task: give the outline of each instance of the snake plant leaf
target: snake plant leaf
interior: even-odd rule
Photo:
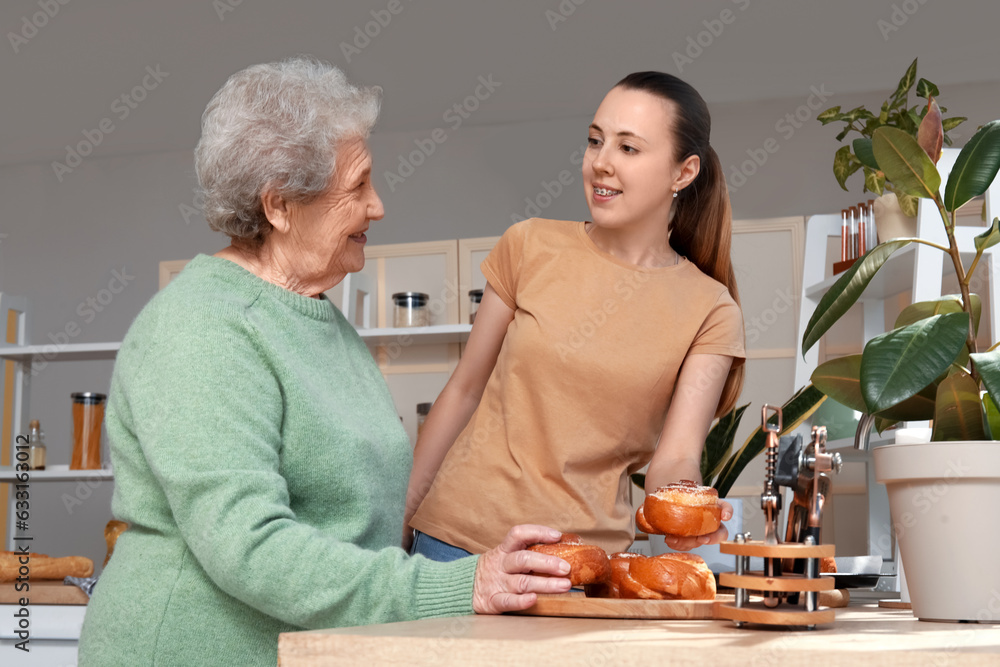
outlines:
[[[864,167],[865,185],[864,183],[865,190],[872,192],[880,196],[884,193],[885,183],[885,176],[880,170]]]
[[[963,440],[987,440],[978,383],[967,373],[958,372],[948,376],[938,387],[936,407],[932,435],[932,441]]]
[[[872,150],[872,143],[871,139],[865,137],[856,139],[852,142],[854,153],[859,161],[865,166],[878,171],[879,168]]]
[[[988,433],[989,439],[994,440],[1000,438],[1000,411],[989,393],[984,393],[982,396],[983,407],[985,415],[984,420]]]
[[[984,193],[993,181],[1000,169],[1000,119],[989,122],[981,127],[961,150],[951,171],[945,189],[944,204],[946,211],[953,212],[971,199]]]
[[[940,95],[939,91],[936,85],[929,81],[921,77],[917,83],[915,92],[917,96],[926,99],[932,96],[935,97],[939,97]]]
[[[735,482],[746,466],[758,456],[766,447],[766,435],[759,425],[741,447],[728,461],[713,485],[717,490],[720,497],[726,497]],[[782,430],[779,435],[791,432],[812,415],[828,397],[811,384],[802,388],[782,406]],[[776,414],[769,418],[770,423],[776,423]]]
[[[894,328],[898,329],[935,315],[946,313],[955,313],[963,311],[961,294],[950,294],[933,300],[914,303],[904,308],[896,320]],[[974,330],[977,334],[982,311],[982,302],[979,295],[972,293],[970,298]]]
[[[977,252],[980,252],[995,245],[1000,242],[1000,216],[994,219],[990,228],[975,237],[974,242]]]
[[[891,99],[891,106],[897,106],[905,101],[908,95],[909,91],[913,86],[916,80],[917,61],[916,57],[899,82],[896,90]]]
[[[829,329],[859,298],[876,273],[894,252],[912,242],[914,239],[896,239],[875,246],[851,266],[829,289],[819,302],[806,328],[802,343],[804,355]]]
[[[910,217],[916,217],[918,213],[919,198],[903,193],[897,193],[897,200],[903,214]]]
[[[971,354],[970,357],[986,389],[992,396],[1000,398],[1000,349],[995,350]],[[1000,437],[1000,431],[996,434]]]
[[[941,182],[941,178],[933,162],[914,137],[903,130],[891,127],[883,127],[875,131],[872,138],[874,155],[887,179],[892,182],[897,191],[917,197],[932,199],[936,198]]]
[[[856,354],[828,360],[816,368],[811,377],[813,384],[832,399],[858,412],[868,412],[862,393],[860,379],[861,373],[862,355]],[[934,403],[937,387],[932,383],[913,396],[875,415],[887,421],[920,421],[934,418]]]
[[[743,415],[749,404],[745,404],[720,417],[709,431],[703,448],[701,465],[702,483],[709,486],[725,465],[727,458],[732,451],[735,435]]]
[[[932,382],[951,365],[963,347],[968,333],[969,322],[968,313],[961,312],[936,315],[872,338],[866,345],[862,355],[861,376],[861,387],[868,413],[876,414],[896,405],[916,394]]]
[[[835,177],[842,188],[847,192],[846,179],[862,167],[862,163],[851,153],[851,146],[845,145],[836,151],[833,169]]]

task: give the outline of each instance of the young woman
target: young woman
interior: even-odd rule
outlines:
[[[710,116],[703,98],[689,85],[667,73],[643,72],[627,76],[606,95],[591,123],[582,176],[592,221],[580,222],[532,219],[511,226],[482,265],[488,283],[463,358],[433,407],[416,446],[407,499],[407,524],[415,529],[413,551],[442,561],[488,550],[513,524],[532,522],[575,533],[611,552],[626,550],[635,537],[628,476],[648,463],[647,492],[679,479],[699,480],[703,444],[713,418],[732,409],[743,385],[744,329],[730,253],[731,213],[725,180],[717,155],[709,144]],[[668,546],[683,550],[726,538],[725,527],[701,538],[666,536]],[[723,520],[730,518],[733,508],[723,502]]]

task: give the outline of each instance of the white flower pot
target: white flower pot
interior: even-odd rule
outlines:
[[[701,556],[712,571],[718,573],[736,571],[735,555],[730,554],[722,554],[718,544],[697,547],[687,552]],[[733,516],[727,521],[722,522],[730,534],[728,539],[732,540],[738,532],[743,532],[743,499],[727,499],[725,500],[733,506]],[[676,552],[665,544],[664,535],[649,535],[650,551],[653,556],[665,553]]]
[[[905,215],[901,210],[896,194],[892,192],[887,192],[874,200],[874,213],[878,242],[880,243],[897,238],[911,238],[916,236],[917,224],[917,218]]]
[[[1000,533],[995,515],[1000,505],[1000,441],[975,441],[884,445],[873,450],[876,479],[887,488],[893,524],[906,574],[906,581],[914,615],[922,620],[1000,622]]]

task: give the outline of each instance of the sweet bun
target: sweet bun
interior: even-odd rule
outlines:
[[[630,562],[628,577],[621,586],[623,597],[631,597],[633,592],[637,598],[648,599],[714,600],[716,595],[716,585],[714,575],[701,558],[693,554],[681,553],[668,553],[649,558],[636,559]]]
[[[596,584],[607,580],[610,570],[610,563],[606,552],[598,546],[584,544],[579,535],[565,532],[559,542],[548,544],[537,544],[529,546],[528,550],[558,557],[568,562],[571,568],[568,576],[573,586]]]
[[[658,534],[657,530],[652,526],[649,523],[646,519],[644,513],[644,509],[645,503],[638,508],[635,518],[636,520],[636,525],[639,530],[648,534]]]
[[[655,493],[646,496],[642,510],[643,519],[653,530],[648,532],[659,534],[682,536],[699,536],[711,533],[717,530],[721,523],[721,507],[718,503],[718,493],[716,489],[706,486],[701,486],[690,480],[685,480],[659,488]],[[637,511],[637,524],[640,518]]]
[[[632,560],[645,557],[640,554],[629,552],[617,552],[609,557],[610,565],[609,575],[606,581],[586,588],[587,597],[621,598],[621,582],[628,577],[629,566]]]

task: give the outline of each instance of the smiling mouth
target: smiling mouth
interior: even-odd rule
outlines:
[[[610,189],[604,187],[594,186],[593,189],[595,196],[602,198],[611,198],[618,195],[623,191]]]

